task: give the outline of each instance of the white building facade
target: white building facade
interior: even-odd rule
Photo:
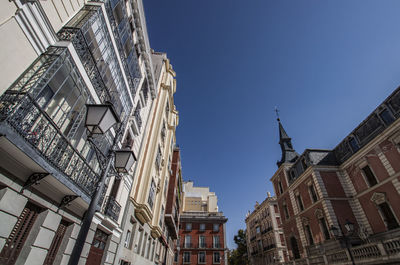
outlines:
[[[85,125],[86,105],[111,103],[119,120],[126,121],[118,147],[132,150],[136,157],[140,158],[143,147],[143,138],[157,92],[142,2],[138,0],[83,1],[79,0],[29,1],[14,0],[0,2],[0,30],[3,40],[0,45],[0,64],[2,71],[0,81],[0,224],[0,264],[67,264],[79,232],[81,221],[95,191],[105,159],[110,150],[118,128],[114,126],[106,134],[92,137],[94,144],[90,143]],[[122,237],[122,227],[123,215],[134,181],[135,164],[128,172],[118,175],[112,170],[107,179],[101,202],[95,215],[78,264],[118,264],[117,250]]]

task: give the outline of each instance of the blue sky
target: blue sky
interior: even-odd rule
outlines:
[[[177,74],[177,89],[175,103],[180,114],[180,123],[177,130],[177,141],[181,148],[184,180],[193,180],[197,186],[208,186],[217,193],[220,208],[229,219],[227,226],[228,247],[236,247],[232,240],[238,229],[245,227],[244,219],[247,211],[253,209],[256,200],[261,202],[273,188],[269,180],[277,169],[276,162],[281,157],[278,142],[278,128],[274,111],[275,106],[279,107],[282,122],[293,142],[294,148],[301,154],[305,148],[332,149],[400,84],[400,23],[399,19],[400,1],[378,0],[251,0],[247,1],[231,0],[171,0],[167,1],[148,0],[144,2],[151,47],[157,51],[166,52]]]

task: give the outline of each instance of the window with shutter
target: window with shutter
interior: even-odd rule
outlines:
[[[51,244],[45,260],[43,264],[44,265],[51,265],[53,264],[65,233],[69,223],[64,220],[62,220],[58,227],[55,235]]]
[[[32,227],[38,215],[42,209],[39,207],[29,202],[28,202],[25,207],[18,219],[2,250],[0,254],[0,264],[9,265],[14,265],[20,253]]]

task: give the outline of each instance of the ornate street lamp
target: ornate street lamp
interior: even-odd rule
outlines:
[[[88,130],[92,134],[103,134],[109,130],[115,123],[119,123],[120,121],[111,103],[107,103],[105,104],[87,104],[87,110],[85,124]]]
[[[93,195],[92,196],[88,209],[83,218],[81,227],[68,263],[70,265],[77,265],[79,261],[86,238],[94,215],[97,209],[105,183],[106,178],[112,165],[113,157],[115,154],[115,161],[114,166],[118,172],[128,172],[132,166],[136,159],[132,151],[130,150],[126,150],[114,151],[118,143],[128,121],[126,117],[122,123],[121,123],[111,103],[96,105],[88,104],[85,124],[90,134],[90,135],[97,134],[103,134],[109,130],[115,123],[119,123],[120,125],[116,133],[111,147],[107,155],[105,166],[102,170],[102,173],[98,182],[92,184],[97,186]],[[94,148],[97,153],[97,149],[94,145]]]
[[[115,151],[115,168],[118,173],[128,173],[128,172],[131,168],[136,160],[136,158],[133,151],[128,149],[126,150],[121,150]]]
[[[336,227],[332,225],[330,229],[331,232],[335,238],[335,239],[340,240],[344,240],[345,246],[350,257],[352,264],[353,265],[355,265],[355,263],[353,255],[351,251],[351,246],[349,237],[343,232],[342,228],[339,222],[339,228]],[[354,231],[354,224],[348,220],[346,219],[345,227],[348,232],[348,233],[352,234]],[[342,235],[340,236],[339,230],[340,231]]]

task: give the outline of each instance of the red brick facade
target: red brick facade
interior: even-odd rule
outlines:
[[[180,244],[179,242],[180,249],[179,251],[178,262],[174,264],[217,264],[226,265],[225,260],[226,251],[225,240],[225,223],[227,219],[219,213],[212,214],[206,213],[183,213],[181,217],[181,222],[179,232]],[[199,252],[204,253],[205,259],[205,263],[199,262],[200,258],[199,255],[204,255]],[[205,238],[204,239],[205,244],[199,244],[200,236]],[[190,256],[190,260],[185,260],[190,262],[184,262],[184,256]],[[190,242],[186,241],[188,236],[190,236]],[[192,229],[186,229],[188,224]],[[201,229],[200,224],[204,226],[204,230]]]
[[[290,161],[280,161],[279,168],[271,179],[274,187],[282,219],[282,223],[289,254],[291,260],[314,259],[322,264],[339,261],[338,254],[321,253],[318,244],[326,244],[326,250],[336,245],[338,250],[342,251],[338,242],[350,236],[350,247],[355,247],[352,256],[347,252],[340,252],[344,261],[355,255],[354,260],[361,262],[373,260],[378,263],[378,259],[391,259],[394,252],[390,247],[396,239],[400,244],[400,141],[400,109],[395,102],[400,102],[400,89],[397,90],[333,150],[307,150]],[[291,148],[290,139],[283,130],[285,138],[280,141],[283,151],[295,152],[281,143],[288,143]],[[349,222],[354,223],[354,232],[348,232],[344,225]],[[340,235],[334,238],[332,227],[337,227]],[[367,243],[374,246],[363,247]],[[365,241],[367,237],[373,239]]]

